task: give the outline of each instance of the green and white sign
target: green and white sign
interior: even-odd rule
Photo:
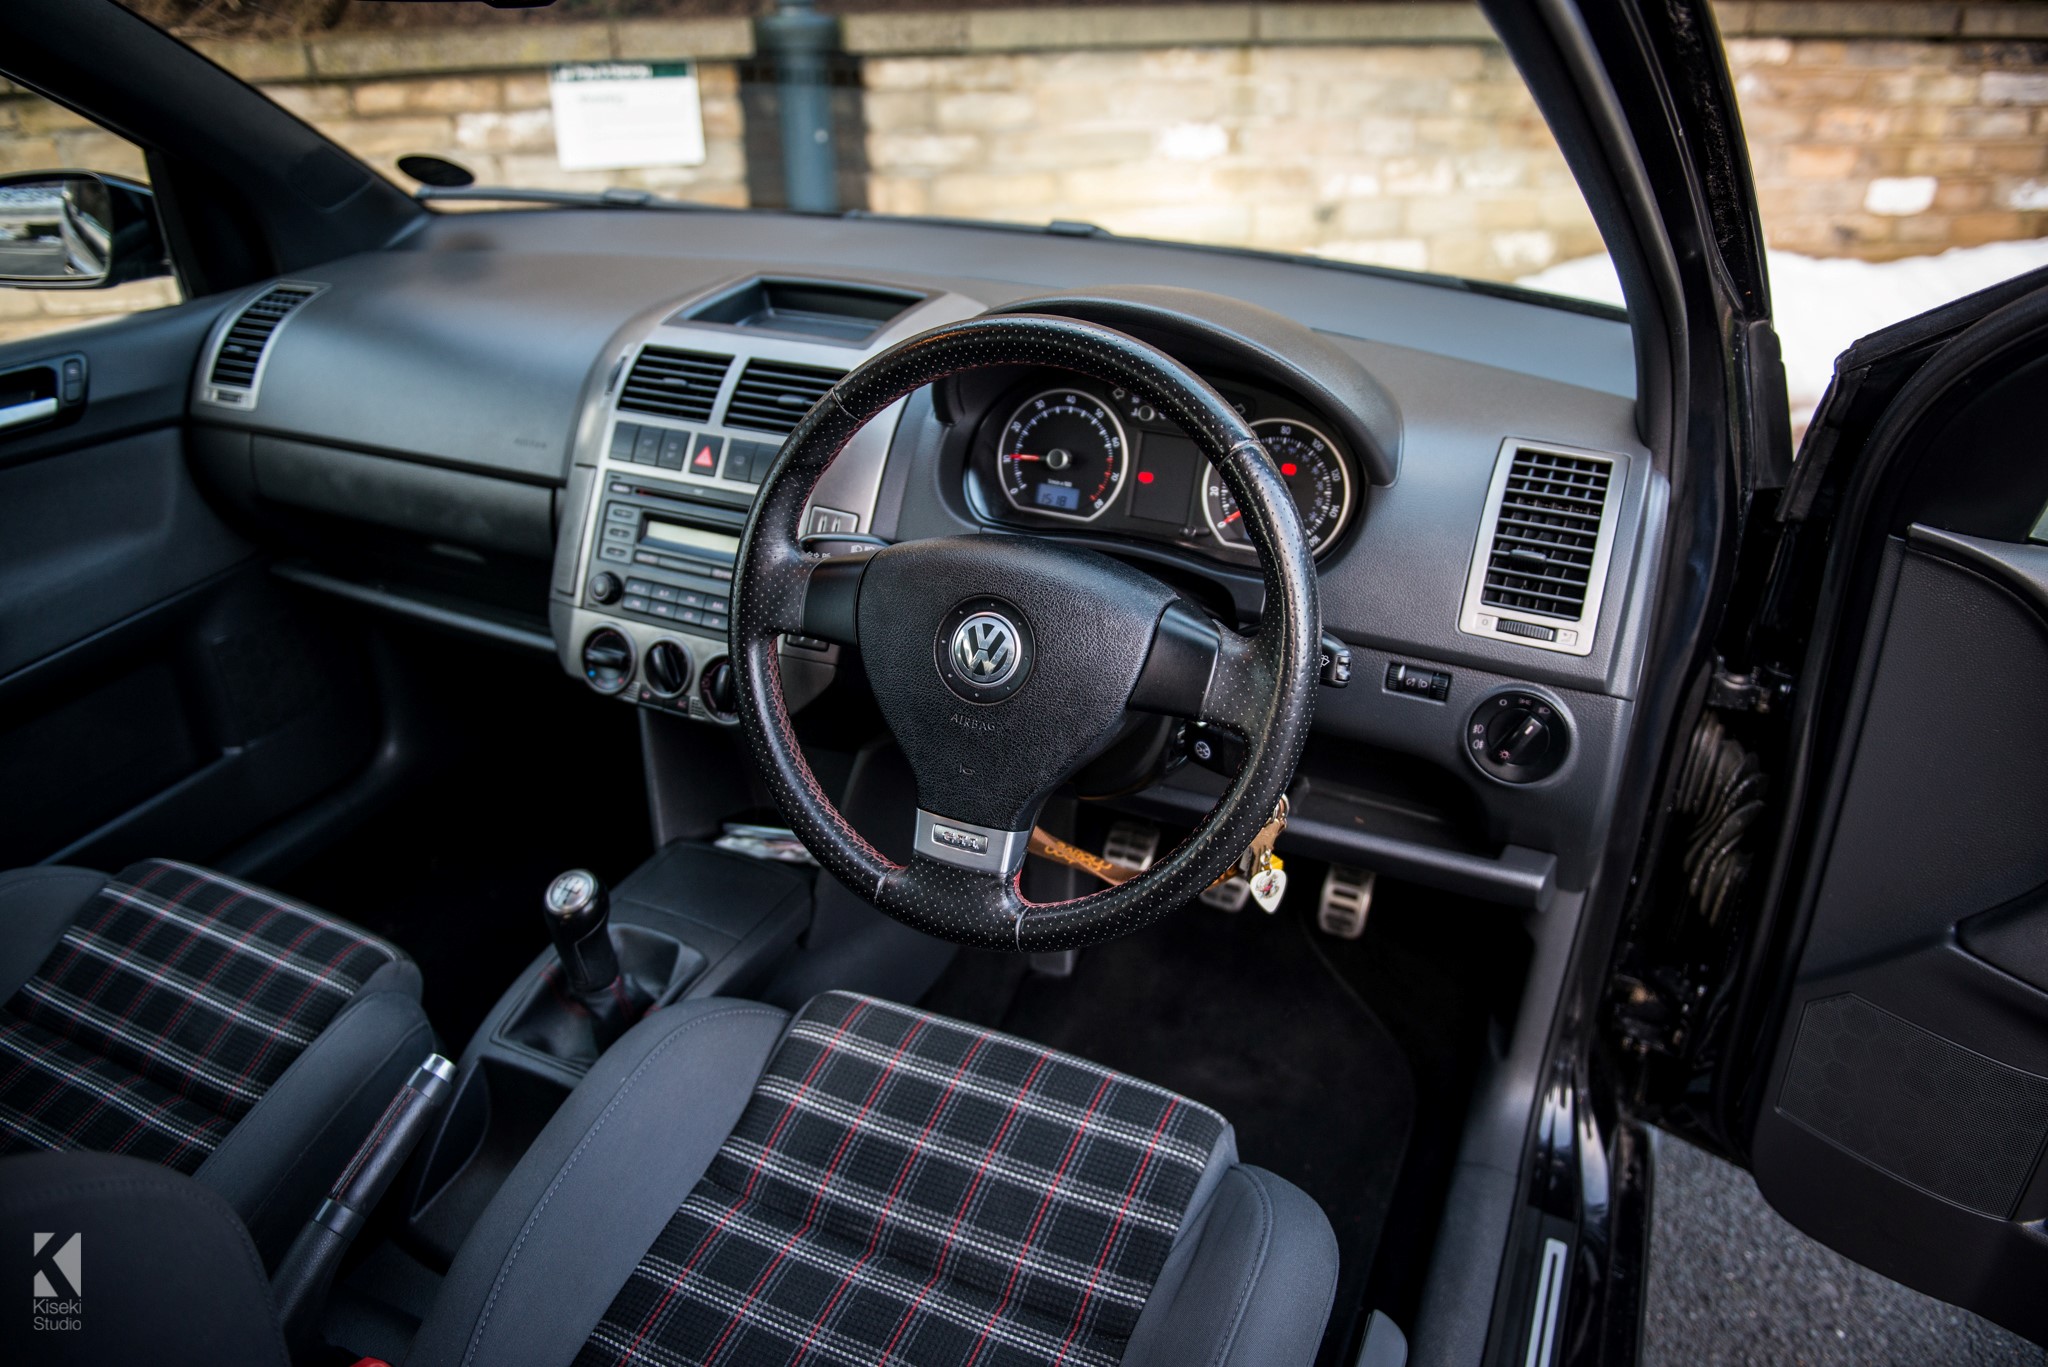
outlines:
[[[700,165],[706,158],[698,80],[691,63],[609,62],[555,65],[550,71],[550,89],[559,165],[565,170],[602,170]]]

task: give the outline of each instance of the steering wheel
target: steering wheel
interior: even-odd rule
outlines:
[[[919,931],[968,946],[1035,951],[1081,947],[1135,931],[1196,896],[1232,866],[1268,820],[1292,777],[1310,726],[1319,659],[1320,625],[1314,557],[1278,469],[1235,409],[1189,369],[1144,342],[1100,325],[1052,315],[987,316],[934,329],[889,348],[846,375],[790,434],[764,483],[743,537],[733,587],[732,640],[741,724],[780,811],[820,865],[886,913]],[[1255,636],[1215,623],[1158,580],[1098,552],[1022,535],[990,534],[925,539],[833,559],[802,551],[802,512],[821,475],[861,425],[899,398],[952,373],[1007,364],[1061,368],[1136,392],[1190,435],[1232,492],[1262,564],[1266,607]],[[1244,738],[1246,759],[1209,815],[1175,848],[1131,880],[1060,903],[1029,903],[1020,890],[1020,871],[1037,810],[1058,785],[1109,744],[1132,708],[1222,725]],[[779,639],[787,633],[858,646],[879,707],[914,774],[919,804],[912,858],[897,865],[855,831],[828,798],[800,751],[780,689]]]

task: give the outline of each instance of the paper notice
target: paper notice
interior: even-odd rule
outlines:
[[[611,63],[555,65],[549,75],[559,165],[565,170],[596,170],[698,165],[706,159],[698,81],[691,63]]]

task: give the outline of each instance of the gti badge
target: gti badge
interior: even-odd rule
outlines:
[[[1032,634],[1021,613],[1002,600],[981,596],[956,605],[940,625],[935,654],[941,676],[955,694],[973,703],[997,703],[1013,695],[1023,684],[1031,669],[1034,644]]]

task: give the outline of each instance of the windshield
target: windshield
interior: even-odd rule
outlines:
[[[477,4],[128,0],[130,7],[202,48],[411,191],[400,157],[426,153],[461,165],[483,186],[589,191],[621,186],[714,205],[1091,225],[1119,234],[1282,252],[1506,283],[1601,250],[1599,236],[1560,154],[1514,67],[1473,4],[1219,4],[1016,8],[898,0],[838,7],[694,0],[560,0],[549,10],[501,11]]]

